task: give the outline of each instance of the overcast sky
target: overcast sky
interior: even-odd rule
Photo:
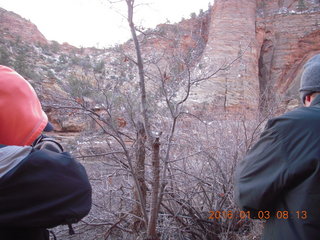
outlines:
[[[122,43],[130,38],[130,33],[127,27],[127,22],[121,14],[126,14],[126,7],[125,2],[110,5],[107,0],[8,0],[0,0],[0,7],[18,14],[36,24],[38,28],[45,36],[49,40],[55,40],[61,43],[66,42],[76,46],[91,47],[106,47],[111,46],[117,43]],[[172,23],[178,22],[183,18],[189,18],[191,13],[194,12],[198,14],[200,9],[207,10],[209,3],[213,4],[213,0],[136,0],[137,4],[142,3],[135,10],[136,24],[149,28],[154,28],[157,24],[164,23],[168,20]]]

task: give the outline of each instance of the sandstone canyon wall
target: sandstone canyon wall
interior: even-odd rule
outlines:
[[[320,51],[320,5],[319,0],[216,0],[212,10],[208,41],[200,62],[207,67],[206,72],[213,71],[234,61],[227,71],[220,71],[207,81],[200,84],[194,91],[192,95],[192,103],[205,102],[216,109],[221,109],[232,112],[239,110],[263,110],[267,101],[272,101],[273,97],[278,93],[286,97],[286,105],[299,105],[297,94],[301,69],[307,59]],[[199,72],[204,71],[196,69]]]
[[[297,106],[299,102],[297,94],[302,67],[308,58],[320,52],[320,0],[216,0],[210,11],[194,19],[184,20],[177,24],[163,24],[153,31],[161,33],[163,37],[157,37],[147,38],[143,45],[145,53],[154,52],[173,52],[180,51],[185,54],[191,50],[197,49],[193,64],[195,75],[209,76],[214,73],[208,80],[200,82],[191,92],[189,104],[196,109],[202,104],[211,109],[232,112],[244,111],[255,112],[259,109],[263,110],[274,98],[278,94],[285,97],[285,106]],[[35,70],[43,79],[50,75],[50,79],[58,79],[64,82],[67,72],[76,67],[71,62],[77,62],[81,58],[102,61],[106,62],[105,68],[108,72],[112,67],[109,63],[114,62],[115,57],[111,55],[112,50],[78,49],[67,44],[58,46],[59,51],[47,52],[51,48],[56,48],[54,42],[47,41],[34,24],[22,18],[18,15],[0,8],[0,29],[2,49],[6,49],[13,63],[16,57],[12,43],[3,40],[14,42],[18,39],[30,46],[39,44],[44,47],[34,48],[33,59],[27,59],[35,66]],[[129,40],[123,47],[128,48],[132,47]],[[45,54],[39,55],[39,49]]]
[[[257,97],[251,97],[256,94],[258,89],[258,83],[255,76],[258,74],[258,67],[256,63],[258,57],[258,45],[256,37],[256,0],[234,0],[224,1],[216,1],[212,11],[208,40],[200,64],[205,65],[205,69],[200,71],[210,74],[226,66],[235,61],[226,71],[220,71],[207,81],[205,81],[195,88],[193,94],[193,101],[198,102],[207,101],[208,105],[225,110],[245,105],[249,108],[255,108],[257,104]]]

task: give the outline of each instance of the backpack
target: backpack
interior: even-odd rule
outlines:
[[[70,234],[74,233],[71,224],[78,222],[89,213],[91,206],[91,198],[92,190],[84,167],[78,162],[67,152],[62,152],[62,146],[52,139],[43,139],[34,145],[31,152],[17,165],[6,174],[0,178],[0,228],[50,228],[65,224],[69,226]],[[6,146],[2,145],[3,150]]]

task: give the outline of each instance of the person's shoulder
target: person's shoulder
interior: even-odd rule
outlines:
[[[304,118],[306,113],[310,112],[308,108],[309,107],[301,107],[297,108],[293,110],[289,111],[285,113],[280,116],[279,115],[279,119],[285,119],[290,120],[290,119],[294,120],[302,118]]]
[[[309,116],[311,115],[315,115],[315,114],[320,116],[320,108],[308,107],[300,107],[293,110],[286,112],[281,115],[274,118],[276,120],[291,120],[304,119]]]
[[[300,107],[286,113],[279,117],[280,119],[284,119],[297,121],[300,120],[302,121],[311,119],[318,118],[320,119],[320,108],[316,107]]]
[[[50,164],[56,166],[60,165],[63,166],[70,163],[74,164],[78,164],[78,163],[75,159],[70,153],[66,151],[62,152],[53,151],[48,149],[37,149],[33,148],[32,152],[29,155],[25,160],[30,162],[30,160],[34,164],[38,164],[40,165],[47,166]]]
[[[277,116],[272,118],[268,120],[267,127],[270,128],[274,127],[277,128],[281,128],[285,126],[289,125],[295,122],[300,119],[304,119],[305,118],[307,113],[308,113],[308,109],[305,107],[300,107],[295,109],[282,114],[282,115]]]
[[[320,120],[320,108],[306,107],[300,107],[290,111],[289,111],[279,116],[273,118],[268,121],[268,128],[273,127],[279,129],[285,129],[289,130],[294,127],[301,126],[305,126],[309,123],[313,122],[313,120]]]

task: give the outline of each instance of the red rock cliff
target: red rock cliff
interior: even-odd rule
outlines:
[[[237,59],[228,70],[219,72],[207,82],[203,82],[193,93],[193,102],[205,102],[214,107],[229,110],[249,109],[253,110],[264,107],[266,100],[272,100],[276,93],[285,94],[288,102],[293,101],[296,106],[298,104],[297,93],[301,68],[306,60],[313,55],[320,52],[320,5],[319,0],[229,0],[216,0],[212,11],[208,41],[202,57],[201,63],[207,66],[206,71],[210,73],[210,69],[216,69]]]
[[[164,31],[162,38],[158,37],[150,39],[143,45],[145,52],[152,51],[168,52],[167,50],[187,52],[192,48],[198,48],[197,56],[194,60],[199,62],[195,64],[195,74],[210,75],[220,68],[225,70],[216,72],[208,81],[201,82],[192,92],[190,104],[196,106],[200,103],[204,103],[215,109],[234,112],[239,110],[254,111],[265,108],[266,103],[272,102],[277,93],[287,97],[287,104],[298,105],[297,94],[301,69],[307,59],[320,51],[320,0],[215,0],[215,3],[209,14],[193,20],[185,20],[179,23],[179,36],[175,35],[177,26],[168,24],[158,25],[159,34]],[[1,38],[13,40],[19,39],[27,43],[34,43],[48,44],[47,40],[38,30],[36,26],[18,15],[0,8],[0,28]],[[74,47],[67,45],[61,45],[59,50],[67,52],[76,51]],[[83,49],[83,54],[90,54],[89,49]]]
[[[27,43],[38,44],[38,43],[43,44],[48,44],[48,41],[46,39],[37,28],[34,24],[29,21],[28,21],[16,14],[12,12],[7,11],[1,8],[0,9],[0,28],[1,38],[3,38],[9,40],[21,40]],[[19,39],[16,38],[19,36]]]
[[[220,71],[209,80],[199,85],[192,94],[194,102],[199,102],[206,101],[210,105],[225,110],[244,105],[248,108],[256,109],[257,101],[258,84],[257,80],[258,70],[257,60],[259,57],[259,43],[256,34],[256,9],[257,5],[256,0],[232,0],[224,1],[220,0],[215,2],[212,12],[208,40],[204,53],[200,63],[206,67],[199,72],[202,74],[210,74],[220,68],[224,68],[234,61],[236,61],[225,71]]]

